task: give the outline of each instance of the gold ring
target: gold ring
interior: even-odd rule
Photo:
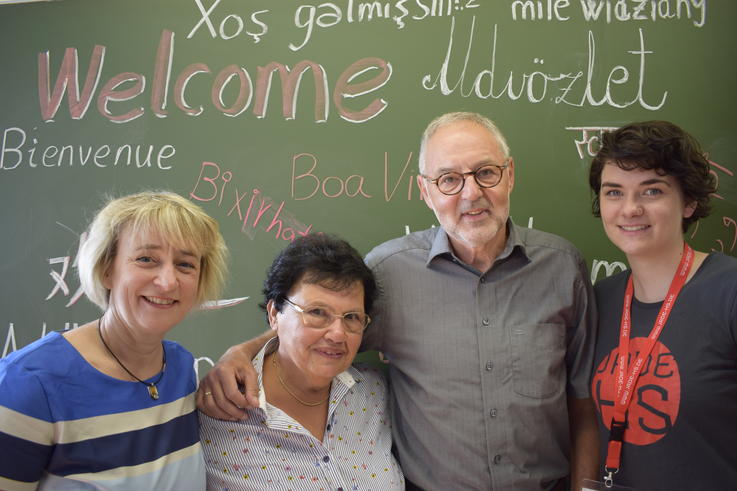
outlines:
[[[204,396],[211,396],[212,394],[212,392],[210,391],[206,391],[204,394]]]

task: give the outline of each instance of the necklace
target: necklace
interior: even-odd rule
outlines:
[[[287,393],[300,403],[304,405],[309,407],[313,407],[318,406],[328,401],[330,397],[330,395],[326,398],[320,401],[316,402],[307,402],[301,399],[288,387],[286,383],[283,379],[281,375],[279,370],[279,366],[277,362],[277,356],[275,352],[272,358],[272,363],[275,369],[277,377],[280,383]]]
[[[154,400],[159,400],[159,395],[158,390],[156,385],[161,381],[164,375],[166,366],[166,354],[162,341],[162,366],[160,374],[156,381],[152,382],[145,382],[132,373],[119,359],[110,348],[103,338],[101,326],[102,320],[102,316],[98,321],[98,333],[101,341],[105,348],[120,366],[134,379],[147,387],[150,397]]]

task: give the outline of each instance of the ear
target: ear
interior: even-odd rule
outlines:
[[[112,289],[112,265],[110,265],[103,274],[102,277],[102,284],[105,289],[110,290]]]
[[[690,203],[685,205],[683,213],[683,218],[690,218],[693,214],[695,212],[697,205],[697,203],[698,202],[694,201]]]
[[[267,304],[267,311],[268,319],[271,329],[278,333],[278,321],[277,317],[278,311],[273,300],[269,300]]]
[[[422,176],[417,174],[416,179],[417,185],[420,191],[421,197],[427,207],[434,211],[431,199],[429,195],[429,188],[428,190],[429,182]]]
[[[515,175],[514,170],[515,169],[514,164],[514,159],[511,157],[509,157],[509,163],[507,168],[509,184],[509,192],[511,192],[514,186]]]

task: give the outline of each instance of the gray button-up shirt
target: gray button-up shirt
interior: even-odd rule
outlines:
[[[430,229],[386,242],[369,253],[365,259],[376,275],[380,294],[362,347],[382,350],[390,361],[391,408],[395,442],[406,478],[427,490],[538,490],[547,488],[569,473],[570,441],[566,396],[589,398],[589,380],[592,366],[595,331],[595,311],[592,288],[582,256],[569,242],[551,234],[515,226],[510,219],[508,243],[489,271],[482,273],[455,258],[443,228]]]

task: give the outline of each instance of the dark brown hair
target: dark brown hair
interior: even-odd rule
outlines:
[[[697,140],[675,124],[665,121],[647,121],[628,124],[610,133],[604,133],[601,138],[601,146],[592,162],[589,175],[589,183],[593,192],[592,209],[595,216],[600,217],[599,193],[601,186],[601,175],[605,164],[613,164],[627,171],[635,169],[652,170],[661,175],[673,176],[679,184],[686,204],[696,203],[695,212],[689,217],[683,219],[682,226],[684,233],[693,222],[710,214],[710,195],[716,191],[716,181],[710,170],[709,163]]]

